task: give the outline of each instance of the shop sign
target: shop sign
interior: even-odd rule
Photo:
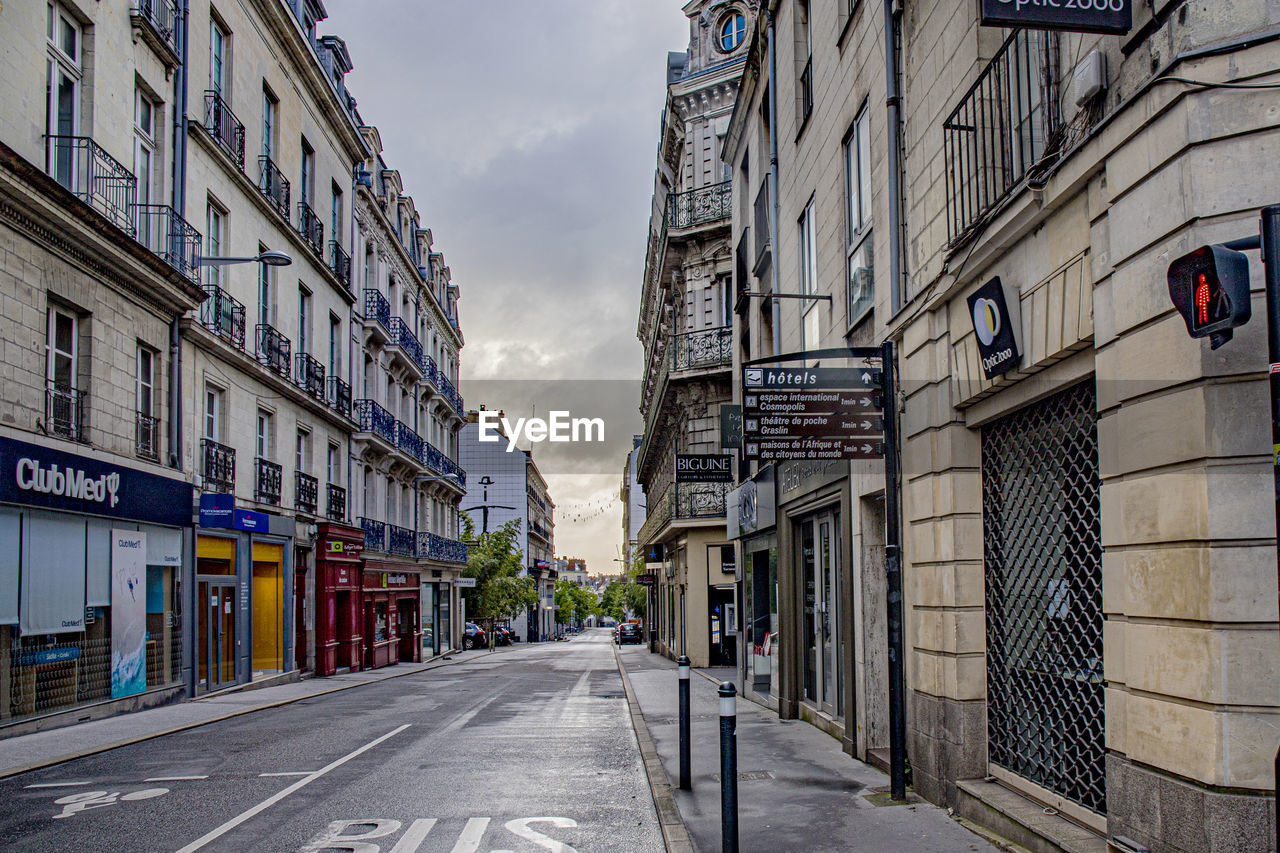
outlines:
[[[364,550],[364,543],[338,539],[331,539],[329,540],[322,540],[321,547],[322,552],[332,556],[341,556],[355,558],[359,556]]]
[[[476,578],[472,577],[460,577],[454,580],[453,585],[459,588],[476,588]]]
[[[208,529],[235,529],[253,532],[268,532],[270,525],[270,514],[234,507],[234,496],[225,494],[202,494],[200,498],[199,521],[200,527]]]
[[[739,538],[774,526],[776,521],[775,466],[770,465],[760,470],[749,480],[731,492],[728,497],[728,503],[737,513],[729,513],[736,521],[736,530],[731,526],[728,531],[729,538]]]
[[[189,526],[193,489],[188,483],[13,439],[0,438],[0,501],[59,510],[149,521],[170,526]]]
[[[402,586],[407,584],[409,580],[407,575],[398,573],[394,574],[382,573],[382,586],[386,587],[393,586]]]
[[[111,529],[111,642],[112,646],[110,675],[112,699],[116,699],[141,693],[146,690],[146,596],[145,591],[147,534],[139,531]]]
[[[720,405],[720,421],[721,449],[736,449],[741,447],[743,431],[743,409],[741,405],[725,404]]]
[[[645,554],[645,564],[656,563],[661,563],[665,561],[665,549],[663,543],[654,543],[647,546]]]
[[[783,502],[809,493],[824,486],[848,477],[848,466],[845,462],[830,460],[818,461],[797,461],[785,463],[779,466],[778,474],[779,490],[779,500]]]
[[[732,454],[676,454],[675,481],[679,483],[688,483],[733,482],[732,463]]]
[[[656,575],[653,573],[645,573],[635,576],[635,582],[640,585],[651,587],[656,584]]]
[[[58,648],[20,652],[17,656],[16,665],[21,666],[34,666],[53,663],[61,663],[76,660],[80,657],[80,649],[76,647],[68,647],[66,648]]]
[[[1016,27],[1110,34],[1126,34],[1132,27],[1132,0],[981,0],[981,24],[985,26]]]
[[[967,302],[977,341],[981,365],[986,379],[992,379],[1016,368],[1021,363],[1021,355],[1014,333],[1015,324],[1012,319],[1001,280],[997,275],[968,297]]]
[[[730,545],[721,546],[721,573],[732,574],[736,572],[736,562],[734,546]]]

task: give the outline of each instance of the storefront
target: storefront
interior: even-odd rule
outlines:
[[[364,564],[362,593],[363,659],[364,668],[371,669],[390,665],[401,661],[412,662],[421,660],[421,631],[419,619],[421,588],[419,570],[403,564],[366,560]]]
[[[183,693],[181,582],[189,570],[192,489],[189,483],[130,468],[100,457],[73,454],[8,438],[0,438],[0,725],[90,705],[119,701],[118,711],[159,704]]]
[[[742,612],[742,665],[744,690],[749,691],[759,700],[776,708],[778,693],[777,664],[779,629],[778,600],[778,550],[776,528],[775,466],[769,465],[730,493],[727,504],[728,535],[738,542]]]
[[[426,660],[449,651],[453,646],[451,642],[450,603],[453,587],[448,581],[432,580],[421,583],[419,604],[421,639],[421,659]]]
[[[362,628],[362,592],[364,532],[361,528],[332,522],[318,524],[317,534],[315,612],[315,670],[317,675],[328,676],[341,671],[358,671],[363,669]]]

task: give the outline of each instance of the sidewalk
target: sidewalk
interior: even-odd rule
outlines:
[[[917,799],[902,805],[888,805],[888,776],[844,754],[836,740],[804,722],[779,720],[775,713],[741,697],[737,702],[738,783],[740,851],[824,853],[885,853],[891,851],[923,853],[997,853],[997,849],[947,816],[945,811]],[[657,752],[682,822],[694,849],[706,853],[721,850],[718,694],[714,675],[726,675],[730,670],[695,671],[690,680],[692,716],[692,791],[679,791],[678,682],[674,662],[640,648],[619,653],[649,737]],[[678,831],[669,835],[671,851],[685,850]]]
[[[0,739],[0,779],[164,735],[204,725],[247,713],[288,704],[312,697],[430,670],[475,658],[489,653],[487,649],[453,653],[423,663],[401,663],[375,670],[317,678],[262,688],[236,688],[209,696],[85,723]]]

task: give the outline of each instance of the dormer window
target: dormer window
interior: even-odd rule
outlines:
[[[741,43],[745,34],[745,17],[742,12],[735,10],[725,15],[721,20],[718,32],[719,37],[718,45],[721,52],[729,53],[736,49]]]

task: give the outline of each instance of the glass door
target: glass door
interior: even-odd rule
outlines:
[[[841,588],[839,559],[838,514],[829,512],[801,521],[799,538],[804,601],[803,614],[804,658],[803,687],[805,699],[834,717],[843,715],[841,653],[844,641],[839,629]]]
[[[211,691],[235,684],[236,584],[229,583],[200,581],[199,593],[202,603],[199,609],[198,639],[199,647],[198,677],[202,688]]]

